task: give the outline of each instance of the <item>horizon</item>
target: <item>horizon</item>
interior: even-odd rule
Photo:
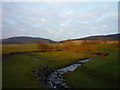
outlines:
[[[93,35],[91,36],[91,35],[79,38],[69,38],[74,40],[75,39],[80,39],[90,37],[99,36],[104,36],[113,35],[120,34],[120,33],[113,33],[115,34],[111,34],[101,35]],[[5,38],[3,39],[15,38],[24,37],[37,38],[48,39],[56,42],[60,42],[58,41],[56,41],[48,38],[38,37],[36,37],[32,36],[34,37],[28,36],[16,36],[14,37]],[[63,39],[65,40],[61,40],[61,41],[70,40],[68,39]]]
[[[21,2],[23,3],[17,2],[3,2],[2,5],[2,11],[3,19],[2,23],[3,27],[2,32],[2,39],[13,37],[25,36],[32,37],[37,37],[49,39],[55,41],[60,41],[70,39],[82,38],[90,36],[100,35],[104,35],[113,34],[119,33],[118,30],[118,4],[117,2],[83,2],[66,2],[62,3],[52,2],[41,2],[37,3],[31,2]]]

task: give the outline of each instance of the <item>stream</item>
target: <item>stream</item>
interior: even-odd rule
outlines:
[[[93,58],[88,58],[90,59],[80,60],[82,61],[77,61],[77,62],[73,64],[60,69],[58,69],[48,75],[48,77],[46,77],[45,84],[47,88],[57,88],[55,89],[60,88],[70,88],[72,87],[68,86],[63,76],[65,74],[68,72],[72,72],[73,71],[80,66],[81,66],[81,64],[90,60],[95,59]]]

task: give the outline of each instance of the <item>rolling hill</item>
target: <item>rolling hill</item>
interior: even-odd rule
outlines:
[[[2,44],[20,44],[33,43],[40,43],[38,42],[43,43],[55,43],[57,42],[49,39],[41,38],[37,37],[39,38],[31,37],[26,37],[20,36],[22,37],[13,37],[5,39],[2,39]],[[108,40],[109,41],[120,40],[119,36],[120,38],[120,34],[111,34],[109,35],[105,35],[91,36],[83,38],[73,39],[69,39],[73,41],[84,40]],[[64,42],[69,40],[65,40],[64,41],[60,41],[60,42]]]
[[[120,34],[112,34],[110,35],[103,35],[93,36],[82,38],[76,39],[72,39],[75,40],[120,40],[119,36],[120,38]]]
[[[41,38],[27,37],[11,37],[13,38],[2,39],[2,44],[20,44],[33,43],[53,43],[56,42],[49,39]]]

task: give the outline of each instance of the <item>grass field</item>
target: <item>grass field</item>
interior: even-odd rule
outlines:
[[[117,46],[113,45],[105,45],[107,46],[103,46],[99,49],[104,52],[109,53],[109,55],[107,56],[100,57],[85,63],[82,67],[80,67],[73,72],[66,75],[65,77],[67,81],[67,83],[71,86],[75,88],[117,88],[118,86],[118,50]],[[76,82],[78,83],[75,83]]]
[[[72,52],[66,52],[62,51],[64,52],[51,52],[35,53],[31,54],[33,55],[26,53],[27,54],[14,55],[9,57],[4,60],[3,61],[3,87],[10,88],[14,88],[12,87],[19,88],[38,88],[43,86],[39,84],[32,75],[32,70],[34,70],[38,65],[42,65],[46,64],[50,66],[53,69],[51,70],[55,70],[57,68],[63,67],[67,65],[71,64],[77,60],[79,60],[83,58],[90,57],[92,56],[88,55],[86,57],[86,54],[78,53],[79,54]],[[32,60],[32,58],[38,58],[36,57],[43,59],[41,60]]]
[[[55,51],[41,52],[31,53],[17,54],[4,58],[2,63],[3,65],[3,69],[2,67],[3,73],[2,71],[3,77],[3,88],[40,88],[44,87],[44,85],[36,80],[34,76],[33,75],[32,70],[36,69],[40,65],[46,65],[50,66],[52,70],[54,70],[58,68],[64,67],[75,62],[76,61],[87,58],[93,57],[96,56],[91,53],[100,52],[105,52],[110,54],[107,56],[100,57],[96,59],[85,63],[85,65],[81,68],[76,69],[74,72],[70,73],[68,73],[65,77],[69,85],[73,87],[82,88],[93,88],[102,87],[100,88],[109,87],[118,87],[115,85],[117,85],[116,81],[117,81],[117,57],[117,50],[118,48],[116,44],[112,44],[114,45],[97,45],[85,46],[81,46],[77,48],[76,47],[71,51]],[[17,51],[19,49],[16,47],[18,47],[22,50],[20,51],[35,49],[35,44],[30,44],[32,45],[27,44],[29,45],[18,46],[3,46],[3,53],[10,52],[9,49],[7,52],[7,49],[16,48]],[[38,58],[41,60],[32,60],[32,58]]]
[[[37,50],[37,45],[35,44],[20,44],[22,45],[16,44],[5,44],[7,45],[3,45],[2,48],[2,53],[5,54],[12,52],[17,52],[30,51],[37,51],[38,49]]]

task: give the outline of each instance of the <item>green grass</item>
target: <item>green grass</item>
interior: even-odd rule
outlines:
[[[37,65],[38,65],[39,61],[34,62],[26,55],[16,55],[12,56],[8,58],[5,60],[3,60],[3,74],[2,72],[3,76],[3,88],[20,88],[24,87],[25,88],[29,88],[42,87],[42,85],[39,85],[39,84],[32,75],[32,72],[30,70],[31,68]]]
[[[65,51],[58,52],[54,51],[56,52],[48,52],[34,53],[30,54],[32,53],[21,54],[10,56],[4,60],[3,61],[3,88],[42,88],[43,86],[42,84],[38,84],[40,83],[33,77],[32,70],[33,70],[39,66],[37,65],[41,65],[45,64],[50,66],[52,70],[54,70],[58,68],[63,67],[67,65],[71,64],[77,60],[79,60],[86,57],[91,57],[91,55],[88,55],[81,53],[82,54],[78,53],[79,54],[72,52],[63,52]],[[40,58],[43,60],[32,60],[32,58]]]
[[[85,63],[85,65],[81,68],[76,69],[74,72],[70,73],[67,74],[65,78],[70,86],[80,88],[97,88],[118,87],[116,86],[117,76],[117,48],[118,50],[117,45],[91,45],[87,46],[74,46],[74,50],[73,48],[72,51],[55,51],[31,53],[17,54],[9,56],[3,59],[3,63],[2,61],[3,66],[2,71],[3,69],[2,75],[3,73],[3,88],[42,88],[45,86],[37,80],[36,80],[32,73],[32,70],[37,69],[39,65],[43,65],[45,64],[51,67],[52,70],[56,70],[55,69],[64,67],[77,61],[81,59],[83,59],[92,57],[96,56],[91,53],[100,52],[105,52],[110,54],[107,56],[100,57],[96,59]],[[12,47],[14,52],[18,52],[20,48],[21,51],[30,50],[32,50],[36,48],[36,44],[27,44],[29,45],[14,46],[3,46],[4,49],[3,50],[3,52],[7,53],[7,51],[4,51],[4,50],[11,49],[11,47]],[[32,58],[38,58],[41,60],[32,60]],[[78,51],[79,49],[79,52],[76,52],[76,50]],[[8,50],[8,52],[11,52],[11,51]],[[89,52],[88,50],[89,48]]]
[[[10,45],[8,44],[6,45],[2,45],[2,53],[5,54],[12,52],[17,52],[30,51],[37,51],[38,49],[37,50],[37,45],[35,44],[20,44],[22,45],[18,44],[14,44],[16,45],[12,44]]]
[[[65,77],[69,85],[75,88],[117,88],[118,83],[117,79],[118,81],[118,53],[117,46],[115,45],[106,45],[99,47],[99,51],[101,52],[105,52],[110,54],[107,56],[99,57],[93,60],[87,62],[81,67],[80,67],[73,72],[66,75]],[[78,83],[75,83],[76,82]]]
[[[34,44],[6,44],[0,45],[0,50],[2,46],[2,52],[0,52],[0,55],[2,53],[3,54],[7,54],[13,52],[18,52],[31,51],[39,51],[38,47],[36,43],[32,43]],[[57,49],[55,48],[60,49],[65,49],[66,46],[62,46],[55,44],[54,44],[50,43],[52,44],[48,43],[48,45],[54,49]]]

